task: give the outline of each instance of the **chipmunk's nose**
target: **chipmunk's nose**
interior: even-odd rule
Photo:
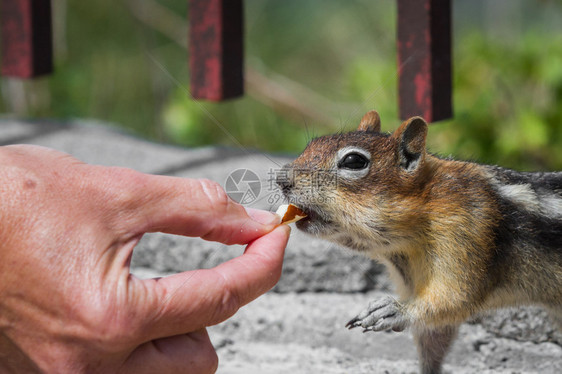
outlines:
[[[276,174],[276,183],[281,189],[283,193],[287,193],[294,185],[294,180],[293,176],[292,169],[289,164],[279,169]]]

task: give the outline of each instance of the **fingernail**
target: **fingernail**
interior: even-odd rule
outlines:
[[[263,210],[251,208],[245,208],[249,216],[255,221],[260,223],[264,225],[276,225],[281,223],[281,217],[271,212]]]

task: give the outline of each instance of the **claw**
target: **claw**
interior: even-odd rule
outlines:
[[[363,327],[363,333],[370,331],[402,331],[408,326],[408,321],[402,313],[402,310],[399,303],[391,297],[388,296],[370,303],[367,309],[360,313],[346,324],[347,329],[352,329],[356,327]]]
[[[347,323],[345,326],[346,328],[351,329],[352,329],[359,326],[360,324],[356,323],[359,321],[358,318],[354,318],[348,322]]]

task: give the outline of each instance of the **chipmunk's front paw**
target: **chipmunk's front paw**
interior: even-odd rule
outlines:
[[[405,313],[403,306],[390,296],[383,297],[384,298],[371,302],[367,308],[347,323],[346,327],[350,329],[360,326],[364,328],[363,332],[370,331],[381,331],[385,330],[402,331],[408,326],[410,322]]]

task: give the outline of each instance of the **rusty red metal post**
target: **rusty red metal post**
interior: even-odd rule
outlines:
[[[398,53],[399,75],[399,95],[400,117],[406,119],[412,116],[420,115],[430,122],[452,117],[452,79],[451,56],[451,0],[398,0]]]
[[[0,8],[1,12],[1,20],[2,64],[1,69],[2,75],[23,78],[30,78],[53,72],[53,64],[51,6],[51,0],[1,0]]]
[[[243,0],[189,0],[189,18],[190,30],[189,34],[190,40],[189,46],[190,58],[190,86],[192,96],[196,99],[204,99],[216,101],[237,97],[243,94]]]

